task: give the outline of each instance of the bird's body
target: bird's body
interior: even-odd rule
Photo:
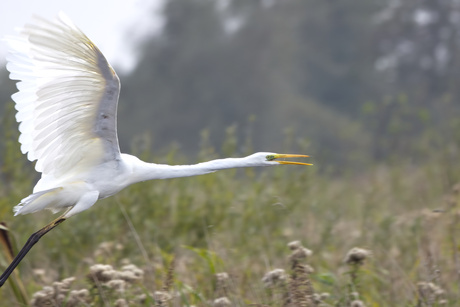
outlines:
[[[33,24],[25,25],[18,36],[6,38],[10,49],[7,66],[11,79],[20,80],[17,84],[19,91],[12,96],[17,110],[16,118],[19,123],[21,149],[31,161],[36,161],[35,169],[42,174],[31,195],[23,199],[14,209],[16,215],[31,213],[45,209],[55,211],[66,210],[63,215],[35,233],[0,278],[0,287],[28,251],[42,236],[66,219],[89,208],[100,199],[111,196],[133,183],[154,179],[163,179],[201,175],[224,169],[240,167],[269,166],[283,164],[310,165],[302,162],[276,161],[280,158],[308,157],[304,155],[291,155],[261,152],[242,158],[219,159],[192,165],[170,165],[147,163],[134,156],[120,153],[117,134],[117,107],[120,88],[119,78],[100,51],[62,12],[56,22],[36,18]]]
[[[72,208],[63,216],[67,218],[92,206],[97,200],[112,196],[131,184],[143,181],[157,179],[166,179],[201,175],[229,168],[259,166],[259,160],[273,153],[260,152],[244,158],[235,158],[219,159],[192,165],[172,165],[147,163],[130,154],[121,154],[118,159],[104,162],[87,169],[81,169],[59,178],[42,177],[36,185],[32,194],[21,201],[19,205],[15,207],[16,214],[23,214],[32,213],[44,209],[49,209],[55,212],[67,208]],[[267,165],[278,162],[267,161]]]

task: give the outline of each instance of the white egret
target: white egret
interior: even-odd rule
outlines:
[[[214,172],[218,170],[241,167],[270,166],[282,164],[311,165],[307,163],[277,160],[281,158],[308,157],[304,155],[281,154],[266,152],[259,152],[243,158],[218,159],[193,165],[168,165],[143,162],[135,156],[120,153],[117,136],[116,117],[120,86],[118,77],[101,52],[64,14],[60,13],[56,20],[50,21],[35,16],[34,23],[25,25],[16,36],[5,38],[9,48],[7,68],[11,79],[20,80],[17,85],[19,91],[12,96],[17,110],[16,118],[19,123],[21,150],[31,162],[37,160],[35,168],[42,176],[35,186],[32,194],[22,200],[14,209],[15,215],[31,213],[46,209],[56,212],[65,209],[64,214],[33,234],[0,278],[1,287],[15,268],[36,242],[45,234],[70,217],[91,207],[97,200],[113,195],[129,185],[146,180],[193,176]]]

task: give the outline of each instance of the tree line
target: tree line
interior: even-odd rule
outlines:
[[[286,148],[313,152],[322,159],[339,163],[382,160],[399,155],[421,157],[434,146],[457,144],[460,138],[458,75],[460,71],[459,50],[460,7],[457,1],[404,0],[379,0],[289,0],[285,1],[241,0],[167,0],[163,10],[165,23],[162,32],[148,37],[138,46],[138,65],[128,73],[121,75],[122,89],[119,110],[119,133],[122,148],[128,152],[133,141],[151,146],[146,139],[158,150],[176,143],[186,153],[197,152],[205,134],[216,148],[221,147],[229,126],[242,145],[250,139],[251,149],[281,151]],[[4,70],[0,75],[1,103],[7,102],[13,87]]]

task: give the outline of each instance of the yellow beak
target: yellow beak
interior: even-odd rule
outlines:
[[[298,158],[309,157],[308,155],[290,154],[276,154],[272,156],[270,160],[280,159],[285,158]],[[314,164],[308,163],[299,162],[289,161],[275,161],[273,162],[277,162],[281,164],[296,165],[312,165]]]

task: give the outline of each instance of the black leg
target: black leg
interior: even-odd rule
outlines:
[[[60,217],[47,225],[30,236],[26,243],[8,267],[0,277],[0,286],[1,288],[10,275],[33,246],[38,242],[40,238],[64,221],[66,218]]]

